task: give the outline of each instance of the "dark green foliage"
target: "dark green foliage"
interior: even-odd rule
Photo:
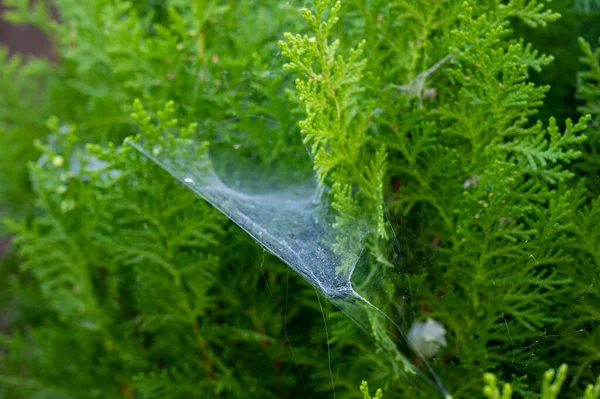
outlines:
[[[599,161],[600,157],[599,148],[600,150],[600,51],[598,48],[593,51],[591,45],[582,38],[579,38],[579,43],[583,54],[580,60],[584,65],[584,70],[578,74],[578,89],[577,93],[579,98],[585,102],[579,108],[580,112],[592,115],[592,124],[588,134],[589,138],[585,144],[586,149],[591,155],[582,162],[583,170],[593,173],[598,171],[600,167]]]
[[[22,161],[32,159],[37,154],[32,145],[33,140],[43,134],[44,127],[43,120],[47,104],[42,94],[49,79],[45,77],[50,71],[48,63],[41,60],[32,60],[26,63],[19,54],[9,58],[7,49],[1,48],[0,53],[0,61],[2,65],[0,72],[0,129],[3,143],[0,147],[0,178],[2,182],[0,189],[0,197],[2,201],[0,207],[5,214],[13,214],[20,211],[26,212],[28,204],[32,201],[29,188],[30,184],[27,177],[28,172]],[[40,114],[41,118],[30,118],[34,111]],[[3,226],[0,231],[5,231]]]
[[[407,332],[412,322],[432,317],[446,327],[448,345],[430,362],[452,395],[462,398],[481,396],[481,376],[486,373],[484,394],[491,398],[530,397],[555,398],[562,385],[563,397],[575,397],[600,374],[600,180],[600,51],[596,48],[600,7],[595,2],[562,0],[550,5],[532,0],[483,1],[437,0],[279,2],[64,0],[34,2],[11,0],[3,17],[13,22],[35,24],[54,44],[55,60],[25,59],[0,50],[0,210],[13,242],[0,261],[0,398],[255,398],[332,397],[332,378],[337,398],[371,398],[366,383],[383,389],[385,398],[432,397],[404,373],[411,369],[427,373],[423,361],[405,351],[403,339],[380,313],[368,311],[366,324],[359,326],[251,240],[221,214],[127,144],[128,140],[144,140],[162,145],[204,143],[193,150],[203,160],[210,150],[229,149],[246,161],[279,176],[313,167],[338,217],[332,227],[341,249],[356,245],[356,237],[367,235],[368,252],[354,284]],[[562,367],[556,379],[545,370],[563,362],[571,364],[571,375]],[[224,156],[221,167],[243,171],[243,166]],[[598,398],[598,383],[587,388],[585,399]],[[512,383],[499,389],[497,379]]]

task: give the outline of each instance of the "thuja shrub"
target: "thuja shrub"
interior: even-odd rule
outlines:
[[[600,5],[595,1],[434,0],[274,2],[65,0],[45,1],[6,0],[2,17],[13,24],[31,24],[43,31],[53,45],[54,60],[28,58],[0,49],[0,234],[11,242],[0,256],[0,398],[294,398],[306,397],[371,398],[367,380],[376,398],[432,397],[420,380],[430,380],[439,397],[599,397],[600,351],[600,86]],[[229,204],[212,202],[191,177],[179,176],[161,161],[166,153],[177,170],[206,170],[231,177],[231,186],[249,181],[259,195],[248,197],[252,207],[271,206],[273,186],[296,193],[289,180],[314,175],[318,202],[332,211],[332,223],[321,223],[310,238],[294,218],[302,209],[274,209],[268,216],[291,215],[284,225],[263,229],[271,242],[319,242],[313,249],[339,261],[330,273],[351,275],[356,262],[352,293],[317,284],[324,266],[291,267],[294,260],[244,226],[270,226],[263,213],[232,217]],[[366,315],[364,324],[349,310],[354,305]]]

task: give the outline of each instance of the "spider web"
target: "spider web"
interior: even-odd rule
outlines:
[[[329,340],[327,319],[319,295],[323,296],[337,308],[342,310],[365,334],[376,340],[385,338],[375,337],[372,324],[376,321],[390,336],[397,335],[399,342],[390,343],[404,348],[395,354],[414,384],[428,390],[435,389],[446,397],[448,393],[419,349],[407,336],[404,328],[367,298],[369,293],[375,293],[382,289],[380,278],[374,276],[373,270],[366,271],[368,257],[365,239],[370,231],[365,221],[356,219],[354,230],[341,232],[334,228],[335,214],[327,199],[327,188],[320,187],[312,171],[299,171],[288,167],[265,171],[246,158],[240,157],[234,148],[212,147],[203,157],[195,150],[203,144],[192,140],[183,140],[171,145],[130,142],[135,148],[220,211],[241,228],[266,250],[281,260],[316,289],[319,307],[323,314],[325,341],[328,345]],[[418,369],[409,360],[410,352],[419,359],[425,370]],[[328,347],[328,360],[332,382],[334,386],[331,354]],[[344,234],[344,240],[339,240],[339,234]]]

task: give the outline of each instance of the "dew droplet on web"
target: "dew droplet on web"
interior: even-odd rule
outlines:
[[[184,182],[187,183],[194,183],[194,179],[190,178],[191,177],[186,177],[185,179],[184,177]]]

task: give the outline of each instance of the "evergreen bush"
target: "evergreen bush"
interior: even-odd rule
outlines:
[[[569,397],[600,398],[600,5],[594,0],[399,0],[286,2],[197,0],[135,1],[110,0],[5,0],[4,20],[36,26],[52,41],[54,60],[26,57],[0,47],[0,237],[10,237],[11,244],[0,256],[0,398],[371,398],[368,385],[378,388],[373,398],[419,398],[450,394],[453,398]],[[171,157],[183,148],[235,180],[290,180],[315,174],[323,202],[331,206],[336,273],[347,273],[348,251],[364,249],[352,284],[374,304],[361,307],[367,322],[359,322],[330,291],[320,290],[263,248],[232,221],[154,161],[171,148]],[[427,351],[406,340],[410,328],[425,320],[446,332]],[[421,377],[438,380],[446,387],[433,394]]]

